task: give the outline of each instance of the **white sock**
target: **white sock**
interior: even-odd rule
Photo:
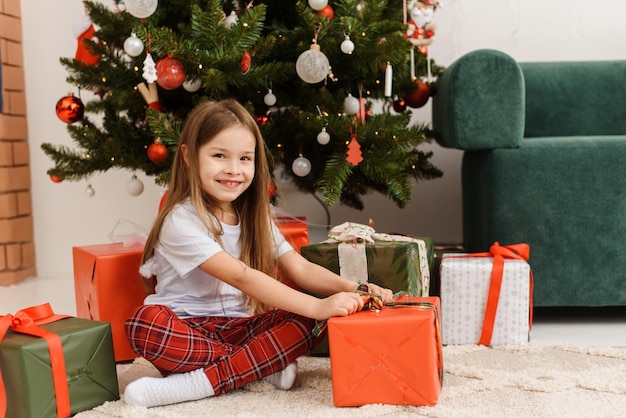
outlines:
[[[293,385],[296,377],[297,371],[297,362],[295,361],[286,366],[286,368],[278,372],[272,374],[262,379],[272,384],[278,388],[284,390],[289,390]]]
[[[208,378],[202,369],[198,369],[193,371],[184,373],[174,374],[162,378],[144,377],[131,382],[125,389],[124,400],[127,404],[138,406],[151,407],[201,399],[214,395],[214,390]]]

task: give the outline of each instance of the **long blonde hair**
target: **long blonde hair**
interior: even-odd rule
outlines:
[[[216,217],[217,204],[214,198],[203,190],[199,173],[198,150],[225,129],[240,126],[250,131],[254,136],[256,145],[255,160],[255,173],[250,187],[232,203],[240,216],[241,234],[241,259],[247,266],[261,271],[273,277],[277,277],[276,256],[273,251],[274,246],[272,241],[270,199],[268,190],[271,179],[268,160],[270,156],[256,122],[249,112],[238,101],[227,99],[219,101],[207,101],[196,106],[189,114],[184,124],[174,158],[168,193],[162,208],[154,223],[143,252],[142,264],[152,257],[164,221],[174,207],[189,198],[203,224],[216,240],[221,243],[222,228]],[[270,308],[247,296],[252,313],[259,313]],[[144,286],[149,293],[154,293],[156,278],[144,279]],[[184,144],[187,149],[187,160],[185,162],[181,148]]]

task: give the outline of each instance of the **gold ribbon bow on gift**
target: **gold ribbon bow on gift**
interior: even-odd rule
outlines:
[[[371,292],[366,284],[360,284],[355,292],[363,299],[364,304],[362,310],[380,311],[384,306],[402,306],[400,305],[413,306],[420,305],[421,303],[411,302],[403,302],[399,300],[402,296],[406,296],[407,292],[399,292],[393,295],[393,299],[386,303],[382,301],[382,297]],[[313,335],[317,337],[323,333],[327,325],[327,320],[318,320],[313,330]]]
[[[368,286],[365,284],[360,284],[357,288],[356,292],[363,300],[364,304],[362,310],[368,309],[376,311],[382,309],[384,305],[381,297],[370,292]],[[316,337],[320,336],[323,333],[327,326],[327,320],[318,320],[313,330],[313,335]]]

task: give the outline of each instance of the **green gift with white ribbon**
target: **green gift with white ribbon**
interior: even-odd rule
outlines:
[[[323,266],[340,275],[359,283],[372,283],[391,289],[394,293],[405,292],[410,296],[428,296],[430,289],[430,273],[434,259],[434,244],[432,238],[415,238],[407,236],[378,233],[370,226],[350,222],[346,222],[332,228],[329,233],[329,239],[320,243],[302,247],[301,254],[310,261]]]

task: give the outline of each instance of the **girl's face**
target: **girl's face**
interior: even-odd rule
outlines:
[[[255,173],[255,156],[256,142],[252,133],[239,125],[222,131],[211,140],[200,147],[198,151],[198,159],[201,182],[204,190],[215,199],[220,202],[222,209],[227,210],[231,207],[230,204],[240,196],[251,184]]]

